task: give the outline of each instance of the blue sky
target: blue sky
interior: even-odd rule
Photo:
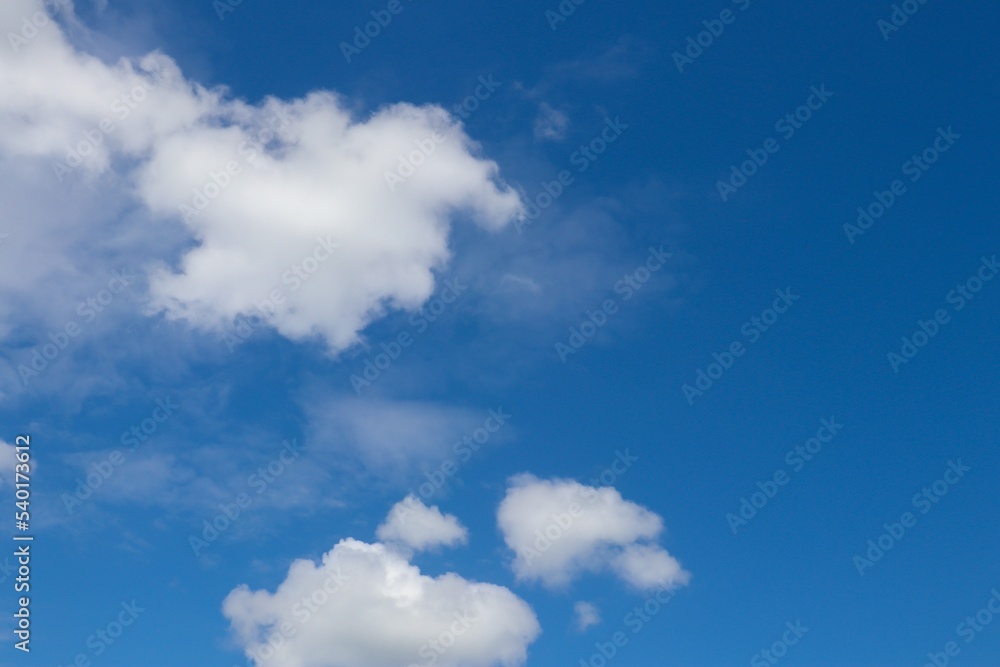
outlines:
[[[14,505],[12,445],[19,434],[32,436],[32,653],[18,652],[8,615],[0,665],[248,665],[274,667],[567,665],[992,665],[1000,653],[997,463],[998,208],[994,4],[860,2],[827,7],[783,6],[751,0],[678,3],[434,3],[426,0],[352,3],[87,2],[52,4],[45,19],[30,0],[15,0],[0,11],[0,179],[5,205],[0,216],[0,404],[4,502]],[[326,574],[342,570],[348,581],[301,623],[290,602],[321,590]],[[478,620],[445,651],[427,653],[425,645],[473,610]],[[8,560],[0,559],[4,609],[17,605]],[[286,620],[291,630],[271,656],[260,653]],[[367,22],[376,36],[345,49]],[[536,530],[557,536],[539,550]]]

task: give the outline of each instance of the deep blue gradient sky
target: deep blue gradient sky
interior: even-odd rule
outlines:
[[[29,658],[5,646],[0,665],[68,665],[82,652],[104,667],[248,664],[230,638],[221,602],[238,584],[274,591],[294,558],[317,558],[346,536],[370,542],[388,509],[441,463],[429,456],[381,467],[348,448],[345,427],[330,424],[328,405],[405,404],[446,416],[415,442],[460,440],[500,406],[512,420],[430,500],[469,527],[469,545],[413,559],[427,575],[448,572],[509,587],[533,607],[544,631],[529,650],[528,666],[578,665],[620,629],[629,640],[609,663],[616,666],[773,664],[754,656],[780,639],[788,621],[809,627],[780,663],[813,666],[924,665],[951,640],[961,648],[951,665],[987,667],[1000,656],[1000,616],[966,643],[955,629],[1000,590],[999,389],[1000,276],[968,300],[948,296],[1000,253],[997,124],[1000,9],[993,3],[927,3],[886,40],[876,23],[892,14],[891,3],[872,0],[825,5],[694,1],[677,3],[587,1],[553,31],[544,13],[557,3],[403,0],[404,10],[349,64],[338,46],[383,3],[244,2],[220,20],[209,1],[112,2],[101,13],[82,1],[77,11],[94,34],[77,45],[109,59],[159,50],[175,59],[188,77],[252,103],[332,89],[361,120],[391,102],[453,106],[474,92],[482,75],[502,84],[464,124],[506,180],[531,200],[565,168],[575,181],[528,226],[489,232],[457,221],[450,235],[451,260],[437,275],[470,286],[426,331],[415,332],[411,312],[392,311],[363,330],[366,343],[332,358],[318,341],[294,342],[263,328],[231,354],[220,336],[142,313],[138,291],[96,340],[81,344],[45,384],[11,387],[0,406],[5,441],[28,431],[36,441],[35,648]],[[516,581],[495,517],[509,477],[519,473],[589,482],[626,449],[640,460],[613,484],[624,497],[664,517],[663,544],[693,576],[638,634],[623,619],[647,598],[607,574],[586,575],[562,591]],[[187,538],[245,478],[276,455],[287,438],[307,451],[198,559]],[[69,516],[61,499],[79,476],[167,398],[181,405],[102,490]],[[414,333],[414,343],[358,397],[350,378],[401,332]],[[145,610],[119,641],[97,658],[86,639],[134,598]],[[671,55],[729,7],[737,18],[681,73]],[[773,136],[781,147],[725,202],[716,184]],[[843,229],[898,178],[907,190],[853,244]],[[897,373],[887,357],[941,308],[949,320]],[[618,310],[563,364],[555,348],[610,298]],[[734,534],[728,516],[781,469],[790,480]],[[917,523],[861,575],[855,560],[907,511]],[[683,390],[736,340],[746,349],[706,391],[689,401]],[[599,135],[608,117],[629,127],[581,174],[572,153]],[[901,169],[934,142],[941,127],[961,136],[915,183]],[[614,286],[661,246],[673,256],[628,300]],[[834,94],[787,140],[774,124],[807,101],[815,85]],[[815,436],[824,418],[844,425],[799,471],[785,455]],[[959,461],[969,469],[926,514],[912,500]],[[799,298],[753,341],[743,326],[772,306],[780,289]],[[564,136],[544,140],[533,130],[544,103],[566,116]],[[573,602],[594,601],[603,621],[582,634],[574,629]],[[40,340],[18,332],[2,349],[16,367]]]

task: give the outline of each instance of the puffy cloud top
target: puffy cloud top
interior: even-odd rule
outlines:
[[[539,581],[550,587],[564,587],[583,572],[610,569],[634,587],[641,589],[685,584],[690,576],[673,557],[653,542],[663,530],[662,518],[647,509],[626,500],[612,487],[590,487],[571,480],[543,480],[529,474],[513,477],[498,511],[498,523],[507,546],[515,552],[513,567],[518,579]]]
[[[425,576],[399,553],[382,545],[347,539],[336,545],[318,564],[308,560],[295,561],[274,593],[238,587],[225,599],[223,610],[248,656],[270,667],[393,667],[434,664],[440,667],[485,667],[495,665],[513,667],[526,661],[527,647],[541,631],[531,607],[507,589],[496,585],[473,582],[451,573],[436,577]]]
[[[377,537],[384,542],[392,542],[404,545],[416,551],[420,551],[437,546],[452,546],[466,542],[468,536],[466,528],[452,515],[444,515],[437,506],[428,507],[413,495],[409,495],[392,508],[386,520],[377,528]]]
[[[254,106],[233,98],[223,89],[207,89],[187,79],[171,58],[159,53],[109,64],[76,49],[52,17],[0,53],[0,159],[15,158],[52,169],[53,189],[92,184],[114,174],[115,196],[142,205],[145,223],[128,231],[153,243],[148,308],[202,329],[225,330],[241,315],[258,315],[288,339],[321,338],[334,353],[358,341],[360,330],[391,308],[414,309],[432,296],[436,273],[450,260],[448,238],[452,222],[462,216],[494,231],[522,213],[521,197],[499,180],[497,164],[484,158],[458,122],[439,106],[389,105],[364,118],[355,117],[336,94],[321,90],[293,100],[268,99]],[[22,35],[25,18],[36,14],[41,6],[29,0],[7,0],[0,9],[0,33]],[[170,247],[157,247],[157,224],[183,225],[190,242],[177,262]],[[54,270],[85,263],[77,254],[48,259]],[[81,222],[96,228],[108,222],[97,218]],[[61,232],[52,228],[53,242]]]

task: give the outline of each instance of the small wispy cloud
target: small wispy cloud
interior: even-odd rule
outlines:
[[[569,125],[569,121],[568,116],[564,113],[543,102],[540,106],[539,112],[534,124],[534,134],[536,139],[554,141],[560,141],[564,139]]]
[[[591,602],[580,601],[574,604],[574,610],[576,617],[576,627],[579,632],[583,632],[591,627],[599,624],[601,620],[598,608]]]

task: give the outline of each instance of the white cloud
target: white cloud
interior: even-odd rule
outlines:
[[[649,510],[625,499],[612,487],[590,487],[571,480],[541,480],[529,473],[512,478],[498,512],[498,523],[507,546],[515,552],[513,568],[519,580],[538,581],[549,587],[564,587],[582,573],[610,569],[632,586],[641,589],[686,584],[690,576],[672,556],[653,542],[663,530],[662,518]]]
[[[680,563],[666,551],[657,545],[639,544],[629,544],[611,560],[611,568],[623,579],[640,589],[651,589],[666,584],[686,584],[690,575],[682,569]]]
[[[343,467],[356,460],[368,473],[397,482],[405,481],[423,464],[437,465],[450,454],[456,441],[482,424],[484,416],[473,411],[429,402],[388,400],[372,398],[310,397],[305,407],[310,423],[310,441],[327,450],[322,455],[331,455],[332,462]]]
[[[519,293],[526,291],[536,295],[542,291],[541,286],[534,280],[525,276],[508,273],[502,276],[499,283],[501,289],[507,291]]]
[[[579,632],[585,632],[588,628],[599,624],[601,620],[598,608],[591,602],[580,601],[574,604],[574,612],[576,616],[576,626]]]
[[[296,100],[269,99],[257,106],[232,99],[224,89],[209,90],[185,78],[173,60],[159,53],[110,65],[75,49],[52,18],[42,27],[0,50],[0,162],[17,158],[20,171],[50,180],[46,188],[59,195],[112,185],[112,201],[68,232],[72,234],[107,230],[109,212],[139,203],[141,214],[126,234],[158,241],[164,227],[182,230],[186,238],[182,257],[172,254],[178,245],[153,244],[148,301],[150,309],[205,330],[222,331],[240,315],[262,309],[270,314],[268,323],[291,340],[319,336],[333,352],[357,342],[361,329],[391,308],[415,309],[433,293],[436,272],[450,261],[448,241],[452,220],[465,216],[487,229],[496,230],[521,213],[520,197],[498,179],[498,165],[479,156],[477,146],[441,107],[394,104],[361,120],[332,92],[315,92]],[[33,245],[46,247],[49,257],[31,273],[57,282],[54,289],[87,272],[81,248],[60,238],[68,231],[54,222]],[[0,34],[22,34],[24,20],[39,9],[31,0],[7,0],[0,9]],[[391,193],[385,175],[429,145],[434,153]],[[22,294],[6,287],[0,294],[0,308]],[[7,181],[0,194],[14,196],[20,184]],[[59,204],[66,214],[75,211],[73,196]],[[334,254],[325,246],[340,244]]]
[[[296,560],[275,592],[252,591],[246,586],[237,587],[227,597],[222,607],[248,657],[259,656],[257,663],[275,667],[395,667],[433,664],[439,667],[485,667],[493,665],[514,666],[524,663],[528,646],[541,632],[532,608],[507,589],[496,585],[472,582],[452,573],[436,577],[425,576],[400,554],[384,546],[347,539],[337,544],[318,564],[308,560]]]
[[[565,138],[569,122],[568,116],[564,113],[543,102],[540,106],[539,113],[535,120],[534,129],[535,138],[542,140],[560,141]]]
[[[393,506],[387,518],[377,529],[377,537],[384,542],[391,542],[404,545],[416,551],[420,551],[437,546],[452,546],[465,543],[468,538],[467,530],[454,515],[444,515],[436,505],[429,508],[413,495],[408,495],[404,500]]]
[[[199,326],[219,327],[263,301],[277,288],[284,296],[262,307],[277,330],[293,340],[320,334],[334,351],[343,349],[358,341],[358,332],[390,307],[415,309],[431,296],[435,283],[434,272],[449,260],[448,235],[451,216],[466,212],[487,228],[498,228],[519,212],[519,196],[494,184],[496,165],[472,156],[473,144],[442,108],[397,105],[380,110],[366,122],[355,122],[334,95],[316,92],[305,99],[290,103],[272,102],[267,114],[287,117],[287,125],[280,126],[273,146],[241,154],[238,147],[268,127],[208,128],[176,135],[160,144],[139,177],[140,193],[154,211],[167,216],[176,213],[178,202],[192,198],[192,189],[212,187],[208,169],[220,173],[229,160],[240,166],[240,173],[188,226],[202,245],[186,255],[179,272],[165,269],[155,274],[152,287],[156,305]],[[411,178],[390,194],[383,175],[396,167],[398,156],[416,151],[416,144],[436,132],[448,138]],[[340,246],[334,254],[322,247],[329,242]]]

